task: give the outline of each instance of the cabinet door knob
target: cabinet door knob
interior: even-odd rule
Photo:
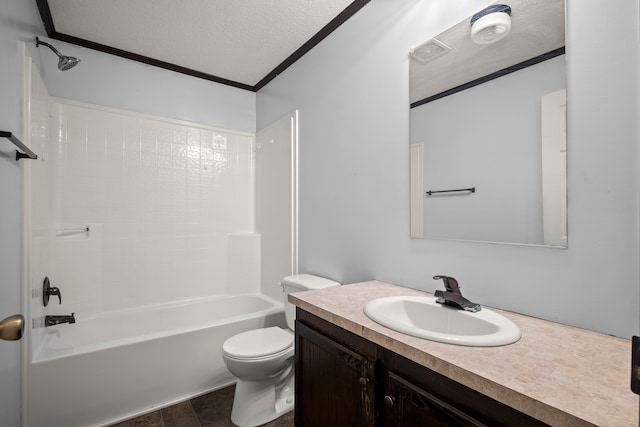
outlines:
[[[391,408],[394,406],[395,402],[395,398],[392,397],[388,395],[385,395],[384,398],[384,402],[386,407]]]
[[[360,377],[359,379],[359,383],[362,388],[366,388],[368,385],[369,381],[368,379],[364,377]]]

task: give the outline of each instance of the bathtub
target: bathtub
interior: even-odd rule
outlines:
[[[125,310],[84,319],[80,313],[76,314],[76,323],[52,326],[33,334],[42,343],[34,343],[34,352],[27,370],[28,399],[27,404],[28,419],[26,424],[30,427],[81,426],[100,426],[109,425],[231,384],[236,380],[226,369],[221,354],[222,344],[229,337],[242,331],[269,326],[286,326],[282,303],[259,294],[214,297],[133,310]]]

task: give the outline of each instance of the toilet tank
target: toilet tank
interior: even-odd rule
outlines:
[[[295,312],[296,306],[288,302],[288,294],[291,293],[308,290],[313,290],[326,288],[340,286],[340,283],[329,279],[309,274],[300,274],[296,275],[288,276],[282,279],[281,284],[283,291],[286,320],[288,328],[293,331],[294,330]]]

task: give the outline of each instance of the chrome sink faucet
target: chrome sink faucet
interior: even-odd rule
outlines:
[[[443,280],[445,289],[445,291],[437,290],[433,294],[438,298],[435,302],[471,312],[477,312],[481,310],[480,304],[474,303],[468,300],[462,296],[458,282],[455,278],[441,275],[437,275],[432,278],[435,280]]]

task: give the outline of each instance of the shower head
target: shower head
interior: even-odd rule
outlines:
[[[61,71],[65,71],[70,69],[77,65],[80,61],[78,58],[70,56],[60,56],[59,62],[58,63],[58,67]]]
[[[59,53],[51,44],[44,42],[40,41],[38,37],[36,37],[36,46],[44,45],[50,48],[59,58],[58,66],[59,70],[64,71],[68,70],[72,68],[80,62],[80,59],[70,56],[66,56]]]

